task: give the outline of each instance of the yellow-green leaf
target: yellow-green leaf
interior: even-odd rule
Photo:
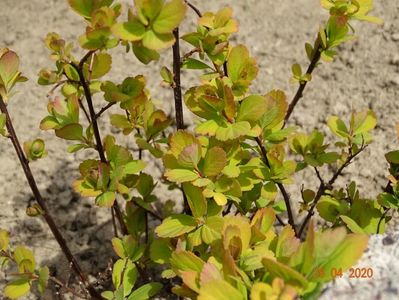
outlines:
[[[227,282],[223,280],[213,280],[202,286],[201,287],[200,292],[197,299],[200,300],[243,300],[245,299],[239,290],[234,287]]]
[[[143,25],[137,20],[130,20],[130,21],[122,23],[118,23],[112,26],[111,30],[114,35],[119,38],[125,41],[138,41],[142,39],[145,33],[145,29]]]
[[[202,189],[193,185],[190,183],[186,183],[182,184],[185,195],[187,196],[187,200],[194,217],[203,217],[206,212],[207,208],[207,202],[204,196],[203,197]]]
[[[266,101],[265,97],[258,95],[251,95],[242,100],[238,113],[236,120],[239,121],[245,121],[254,122],[260,119],[266,111],[267,106],[266,105]]]
[[[155,229],[155,233],[160,237],[177,237],[184,234],[189,232],[195,229],[197,225],[197,223],[193,217],[187,215],[183,215],[174,215],[163,220],[162,224]]]
[[[30,283],[29,279],[25,278],[21,278],[16,280],[9,283],[8,283],[4,289],[4,296],[9,298],[12,299],[16,299],[26,295],[30,290]]]
[[[221,171],[225,168],[227,162],[227,158],[226,153],[222,148],[218,147],[213,147],[207,151],[202,169],[202,170],[205,175],[210,177],[219,175]]]
[[[169,33],[178,26],[183,19],[186,13],[187,7],[182,0],[172,0],[163,7],[160,13],[156,18],[152,26],[154,31],[161,34]]]

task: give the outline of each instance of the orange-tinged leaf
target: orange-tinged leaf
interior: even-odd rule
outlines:
[[[287,283],[291,285],[300,287],[306,289],[308,283],[305,277],[301,274],[287,265],[284,264],[272,259],[265,257],[262,261],[263,265],[273,278],[281,278]]]
[[[203,173],[207,176],[210,177],[219,175],[226,165],[227,163],[227,157],[226,153],[222,148],[218,147],[213,147],[207,151],[204,161],[202,169]]]
[[[200,292],[197,299],[200,300],[243,300],[245,299],[239,290],[235,288],[227,282],[223,280],[215,280],[201,286]]]

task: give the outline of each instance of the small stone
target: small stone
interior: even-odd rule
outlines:
[[[399,41],[399,33],[396,33],[391,35],[391,39],[394,41]]]
[[[388,246],[386,245],[391,245],[395,243],[395,240],[390,236],[386,236],[382,241],[383,245]]]
[[[390,64],[394,65],[399,66],[399,54],[393,54],[395,55],[391,58],[390,63]]]

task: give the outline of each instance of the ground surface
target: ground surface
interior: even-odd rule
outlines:
[[[86,270],[95,271],[105,267],[106,262],[95,261],[99,253],[108,254],[110,247],[101,242],[112,235],[108,211],[93,208],[91,200],[79,198],[71,189],[71,183],[77,176],[76,169],[82,156],[65,154],[66,144],[55,138],[52,133],[39,132],[38,124],[46,114],[47,88],[36,85],[37,73],[41,68],[52,66],[42,42],[47,32],[56,31],[68,40],[74,40],[84,29],[83,21],[69,9],[66,0],[0,0],[0,47],[8,47],[20,53],[23,73],[31,80],[18,88],[19,92],[13,99],[10,107],[17,133],[22,141],[40,136],[45,139],[49,150],[49,156],[40,163],[33,163],[32,167],[39,186],[62,227],[63,233]],[[377,6],[373,14],[385,19],[384,26],[354,24],[360,38],[342,48],[338,60],[331,64],[324,64],[318,68],[304,98],[293,115],[291,122],[306,127],[306,132],[316,128],[323,129],[326,118],[333,113],[347,119],[352,107],[359,109],[370,107],[377,113],[379,124],[375,134],[375,142],[357,162],[349,168],[347,177],[357,181],[365,196],[374,197],[385,182],[387,173],[383,155],[387,150],[398,148],[394,127],[399,118],[399,2],[391,0],[375,0]],[[297,86],[289,85],[290,67],[293,62],[306,63],[303,44],[313,40],[321,22],[326,19],[326,12],[320,9],[318,0],[276,1],[271,0],[203,1],[192,1],[204,11],[213,10],[227,4],[231,5],[240,24],[240,32],[235,37],[235,42],[246,44],[260,65],[260,74],[253,87],[254,92],[264,93],[271,89],[278,88],[285,90],[290,99],[293,95]],[[12,148],[7,140],[0,138],[0,227],[10,230],[15,243],[26,243],[33,248],[40,261],[56,268],[58,274],[68,274],[68,267],[46,226],[42,221],[26,217],[24,211],[31,194]],[[131,54],[126,54],[121,49],[114,51],[116,55],[113,64],[112,77],[117,81],[128,75],[145,74],[149,79],[149,87],[153,95],[167,110],[171,110],[172,92],[160,87],[159,67],[167,62],[167,59],[144,70]],[[193,74],[185,73],[183,77],[183,88],[195,81]],[[381,243],[375,242],[372,247],[377,247],[374,253],[383,253],[378,248]],[[48,294],[45,299],[55,299],[54,295]],[[394,293],[378,299],[389,299]],[[172,57],[168,51],[164,57]],[[339,298],[346,299],[343,292]],[[187,22],[188,29],[193,23]]]

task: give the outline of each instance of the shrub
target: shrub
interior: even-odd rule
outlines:
[[[362,199],[354,181],[341,188],[335,182],[345,169],[372,141],[371,133],[376,125],[376,115],[370,110],[353,111],[347,124],[337,116],[329,117],[327,124],[335,139],[334,143],[325,143],[325,134],[316,130],[304,134],[299,127],[289,126],[289,120],[316,68],[322,61],[331,62],[337,54],[338,46],[354,38],[351,22],[355,20],[380,23],[380,19],[367,15],[373,6],[372,0],[321,0],[321,5],[331,13],[326,23],[321,26],[314,43],[304,45],[310,62],[305,72],[298,63],[292,66],[292,81],[298,83],[298,90],[290,103],[282,90],[272,90],[263,95],[250,93],[250,87],[258,72],[257,65],[246,46],[230,44],[230,36],[239,30],[230,8],[203,13],[186,0],[135,0],[135,10],[128,9],[127,19],[121,20],[122,6],[112,0],[68,0],[70,7],[84,19],[87,26],[78,43],[86,53],[81,59],[75,57],[72,45],[56,33],[49,33],[44,42],[56,64],[52,70],[40,70],[38,84],[53,86],[51,95],[59,91],[47,104],[48,115],[40,123],[41,130],[53,130],[57,137],[71,141],[67,152],[94,150],[97,155],[81,162],[74,188],[83,197],[93,198],[96,206],[111,208],[114,225],[112,283],[103,290],[95,287],[72,254],[36,185],[29,163],[40,159],[47,154],[43,139],[28,141],[21,147],[7,109],[14,85],[26,80],[19,71],[19,57],[12,51],[4,48],[0,53],[0,134],[11,140],[37,203],[28,208],[27,215],[45,219],[83,287],[83,291],[67,286],[50,274],[48,266],[36,266],[33,252],[24,246],[10,246],[8,231],[0,230],[1,266],[15,271],[4,289],[4,296],[14,299],[26,295],[35,284],[42,293],[50,282],[61,286],[63,292],[71,293],[80,298],[103,299],[147,299],[160,293],[202,300],[281,299],[316,298],[325,283],[344,273],[360,258],[367,245],[368,234],[383,232],[390,213],[399,207],[399,150],[387,153],[386,158],[390,164],[390,181],[377,199]],[[165,49],[173,48],[172,69],[165,66],[159,71],[165,86],[174,90],[175,118],[156,107],[146,86],[146,77],[138,75],[116,82],[102,79],[111,71],[112,58],[108,50],[122,45],[145,65],[159,59]],[[102,136],[98,124],[104,120],[105,111],[118,105],[120,113],[110,115],[110,124],[136,143],[139,153],[118,144],[117,135]],[[301,189],[302,201],[293,201],[285,186],[291,184],[308,185],[308,178],[296,183],[292,176],[311,168],[320,183],[316,189]],[[182,191],[183,212],[175,213],[157,198],[156,188],[160,184]],[[188,9],[198,15],[197,30],[180,36],[179,25],[186,15]],[[180,69],[188,69],[198,73],[201,83],[182,92]],[[161,160],[165,170],[162,178],[154,178],[147,166],[148,160]],[[187,129],[183,116],[183,102],[198,122]],[[181,54],[180,39],[192,47],[189,52]],[[93,96],[103,99],[103,107],[96,111]],[[311,217],[317,212],[323,222],[318,227]],[[331,171],[330,179],[321,177],[321,167]],[[158,222],[155,228],[150,226],[150,219]]]

